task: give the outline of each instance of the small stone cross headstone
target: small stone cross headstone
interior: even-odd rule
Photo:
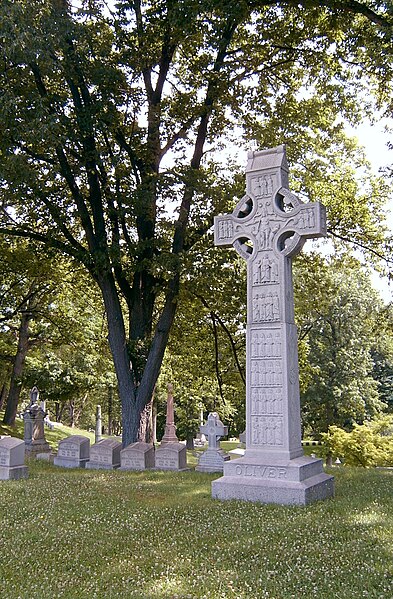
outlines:
[[[233,213],[215,217],[215,244],[219,246],[233,246],[247,262],[246,399],[246,449],[244,457],[225,463],[223,477],[212,482],[212,495],[217,498],[293,504],[303,504],[333,495],[333,478],[323,474],[322,461],[304,457],[301,442],[297,331],[294,321],[294,307],[292,277],[292,258],[299,253],[306,239],[326,236],[326,219],[324,207],[319,203],[304,203],[288,189],[288,170],[284,145],[273,149],[250,153],[247,168],[247,194],[238,204]]]
[[[230,456],[221,449],[219,443],[220,437],[228,435],[228,427],[223,425],[217,413],[213,412],[208,415],[207,424],[200,426],[200,431],[208,437],[208,449],[202,454],[196,467],[196,470],[206,472],[223,472],[224,462],[230,459]]]

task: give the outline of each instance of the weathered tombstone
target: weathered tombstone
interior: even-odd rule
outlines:
[[[79,435],[72,435],[60,441],[58,445],[58,451],[57,455],[54,459],[54,464],[58,466],[73,468],[85,468],[90,456],[90,442],[89,438]]]
[[[208,419],[205,425],[200,426],[201,433],[207,435],[208,439],[208,449],[202,454],[196,467],[196,471],[209,472],[223,472],[224,462],[229,460],[230,456],[220,448],[219,441],[220,437],[227,435],[228,431],[228,427],[223,425],[216,412],[213,412],[208,415]]]
[[[97,404],[96,409],[96,416],[95,437],[95,443],[98,443],[102,438],[102,423],[101,410],[101,406]]]
[[[27,455],[34,456],[39,453],[50,453],[51,449],[45,438],[44,425],[44,421],[46,414],[45,410],[38,404],[39,394],[37,387],[33,387],[30,392],[30,403],[23,414],[24,424],[24,433],[25,451]]]
[[[168,389],[167,406],[165,432],[160,445],[155,451],[155,466],[157,469],[170,470],[183,470],[187,468],[187,458],[186,447],[181,443],[179,443],[176,434],[176,427],[174,421],[173,385],[168,384]]]
[[[111,439],[104,439],[91,446],[90,451],[90,461],[86,463],[86,469],[101,469],[112,470],[120,467],[120,453],[122,445],[119,441]]]
[[[28,470],[24,463],[25,453],[25,443],[20,439],[9,437],[4,437],[0,439],[0,480],[11,480],[24,478],[28,478]]]
[[[156,469],[165,470],[178,470],[178,471],[187,469],[187,461],[186,446],[180,443],[173,442],[162,444],[156,449],[155,456],[155,465]]]
[[[155,461],[154,448],[152,444],[141,442],[137,442],[129,445],[120,451],[120,464],[121,462],[120,470],[143,470],[155,467]]]
[[[166,421],[165,429],[163,439],[162,437],[161,443],[178,443],[178,438],[176,435],[176,427],[174,423],[174,410],[173,389],[173,385],[168,383],[167,387],[168,393],[167,398]]]
[[[246,437],[246,449],[244,457],[224,463],[224,476],[212,482],[212,496],[219,499],[237,499],[284,504],[303,504],[331,497],[334,492],[333,478],[323,472],[322,460],[304,457],[301,442],[297,333],[294,321],[294,308],[292,278],[292,257],[299,253],[306,239],[326,235],[325,207],[318,203],[304,203],[288,190],[288,171],[284,145],[273,149],[250,153],[247,168],[247,194],[238,204],[233,213],[215,218],[215,244],[221,246],[233,246],[247,262]]]

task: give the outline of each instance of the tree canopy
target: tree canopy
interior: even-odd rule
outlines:
[[[393,16],[390,3],[377,1],[271,0],[160,0],[108,3],[91,0],[73,5],[65,0],[3,0],[0,9],[0,120],[3,128],[0,143],[0,232],[7,236],[27,237],[73,257],[86,267],[101,291],[108,319],[109,341],[117,376],[123,415],[123,442],[137,440],[141,415],[152,396],[175,315],[180,285],[200,248],[200,239],[209,231],[214,214],[227,209],[242,186],[228,146],[232,143],[268,147],[286,142],[291,163],[295,165],[294,184],[312,199],[325,200],[330,209],[328,229],[338,237],[358,242],[377,259],[386,252],[386,233],[380,225],[382,206],[382,182],[372,181],[365,192],[353,177],[353,169],[362,163],[359,152],[344,134],[343,118],[355,123],[377,106],[385,106],[391,97],[392,77],[391,45]]]

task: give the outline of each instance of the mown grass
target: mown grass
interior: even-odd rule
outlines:
[[[0,596],[9,599],[77,599],[144,598],[284,599],[335,598],[346,599],[366,597],[385,599],[393,597],[393,471],[335,468],[336,495],[334,499],[304,507],[287,507],[236,502],[219,502],[211,499],[210,485],[215,476],[193,472],[115,472],[87,470],[66,470],[38,461],[29,463],[29,479],[21,481],[4,481],[0,483]]]

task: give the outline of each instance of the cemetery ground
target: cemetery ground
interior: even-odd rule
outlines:
[[[336,498],[302,507],[253,504],[236,501],[222,502],[211,499],[211,482],[219,474],[151,471],[139,472],[62,469],[45,462],[28,460],[29,476],[28,480],[4,481],[0,484],[0,580],[1,596],[8,599],[47,599],[172,598],[257,599],[266,597],[276,599],[297,598],[356,599],[366,597],[385,599],[393,597],[393,470],[386,470],[339,467],[329,470],[335,475]],[[188,458],[195,466],[196,458],[189,452]]]

